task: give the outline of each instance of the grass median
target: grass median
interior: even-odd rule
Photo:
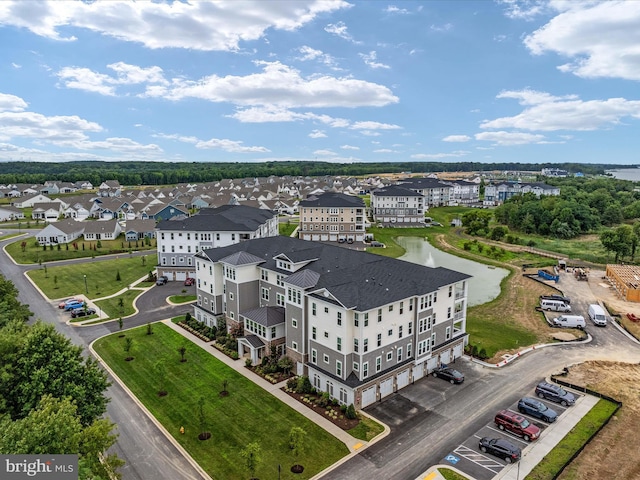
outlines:
[[[253,476],[260,478],[276,478],[278,465],[282,466],[281,476],[282,480],[310,478],[349,453],[346,446],[318,426],[199,347],[189,342],[165,325],[155,324],[152,335],[147,335],[146,326],[126,331],[122,339],[117,333],[103,338],[95,342],[95,350],[151,412],[212,478],[243,479],[250,476],[240,452],[250,443],[257,442],[260,447],[262,460]],[[291,454],[288,439],[292,427],[300,427],[306,432],[305,449],[296,461]],[[290,468],[295,462],[305,466],[303,474],[290,473]],[[197,437],[203,430],[211,433],[211,439],[201,441]],[[185,363],[181,362],[178,350],[182,346],[186,346]],[[227,381],[228,396],[221,396],[223,381]],[[127,354],[124,349],[128,338],[132,340],[132,348]],[[157,392],[163,389],[169,394],[161,398]],[[202,403],[204,423],[198,413]],[[163,366],[161,375],[157,367],[159,361]],[[127,356],[135,357],[132,361],[124,361]],[[179,434],[182,426],[185,433]]]
[[[148,274],[150,270],[154,270],[157,263],[148,261],[143,263],[140,257],[124,256],[120,258],[106,261],[86,263],[75,265],[47,266],[29,271],[28,275],[49,298],[60,298],[84,294],[90,299],[112,295]],[[118,272],[120,277],[118,282]]]

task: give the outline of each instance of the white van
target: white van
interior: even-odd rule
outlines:
[[[543,310],[549,310],[559,312],[571,312],[571,307],[570,305],[558,300],[545,299],[541,299],[540,305]]]
[[[584,329],[586,325],[584,317],[580,315],[561,315],[561,316],[554,318],[552,322],[555,327],[566,328],[575,328]]]
[[[607,317],[606,313],[603,308],[599,305],[595,304],[590,304],[588,310],[588,314],[593,323],[598,326],[607,326]]]

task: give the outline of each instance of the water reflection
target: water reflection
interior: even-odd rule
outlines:
[[[500,282],[509,272],[505,269],[492,267],[455,256],[437,249],[424,239],[415,237],[399,237],[397,241],[407,252],[399,259],[431,267],[444,267],[471,275],[473,277],[469,282],[469,290],[468,302],[469,306],[485,303],[497,297],[500,292]]]

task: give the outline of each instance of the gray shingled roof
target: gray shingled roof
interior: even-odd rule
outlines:
[[[181,231],[241,231],[252,232],[257,230],[258,228],[276,215],[273,211],[255,208],[242,205],[224,205],[217,208],[205,208],[200,210],[198,214],[182,220],[166,221],[162,221],[157,225],[158,230]]]
[[[361,198],[354,196],[339,193],[328,192],[318,195],[313,195],[304,200],[299,203],[300,207],[356,207],[365,208],[365,203]]]
[[[439,188],[450,188],[451,185],[440,180],[435,178],[408,178],[400,181],[399,183],[401,187],[408,188],[426,189]]]
[[[421,196],[423,195],[411,189],[407,186],[392,185],[379,189],[377,189],[371,192],[374,196]]]
[[[240,315],[266,327],[276,326],[285,322],[285,308],[278,306],[268,306],[241,312]]]
[[[300,274],[304,271],[314,272],[318,277],[315,287],[311,287],[310,292],[325,289],[346,307],[362,311],[368,310],[413,296],[422,295],[448,285],[468,279],[469,275],[442,267],[432,268],[364,252],[355,251],[328,244],[320,244],[283,236],[279,236],[252,240],[220,248],[204,250],[197,255],[217,262],[235,253],[244,252],[263,259],[262,267],[288,275],[287,282],[295,274],[303,283],[313,277]],[[276,258],[281,254],[312,259],[309,263],[293,274],[278,268]]]
[[[227,264],[236,265],[243,265],[261,263],[265,260],[261,258],[246,252],[236,252],[226,257],[219,260]]]
[[[258,336],[254,335],[248,335],[244,337],[239,337],[242,339],[246,340],[252,347],[256,348],[260,348],[266,346],[263,342]]]

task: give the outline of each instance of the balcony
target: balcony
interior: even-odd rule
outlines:
[[[455,300],[457,300],[461,299],[465,297],[465,292],[463,291],[456,291],[455,294]]]
[[[454,321],[458,321],[464,319],[465,315],[464,316],[464,311],[459,311],[461,312],[455,312],[454,317]]]

